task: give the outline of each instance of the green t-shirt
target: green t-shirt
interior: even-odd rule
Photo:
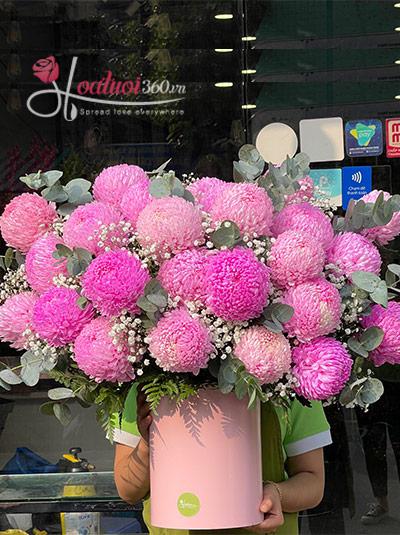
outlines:
[[[279,407],[275,409],[280,430],[281,449],[280,456],[283,463],[287,458],[302,454],[328,445],[332,442],[329,427],[321,403],[313,402],[310,408],[304,407],[297,401],[293,401],[290,410],[287,411]],[[136,388],[132,387],[128,395],[121,421],[115,421],[114,441],[135,448],[140,439],[136,421]],[[187,535],[187,531],[162,529],[149,526],[149,530],[151,535]],[[291,525],[289,530],[282,529],[278,530],[279,535],[297,535],[297,523],[293,523],[293,518],[286,523]],[[262,424],[262,440],[266,442],[270,437],[263,433],[264,428],[263,424],[268,416],[267,406],[262,406],[261,412]],[[271,458],[265,459],[268,454],[263,446],[263,468],[271,465]],[[145,503],[144,512],[145,521],[149,525],[149,503]],[[270,474],[263,474],[264,480],[272,480],[281,481],[285,476],[276,479]],[[245,533],[246,531],[241,530],[234,533]],[[281,473],[278,466],[276,473]]]

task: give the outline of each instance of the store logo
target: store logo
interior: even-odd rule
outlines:
[[[54,88],[36,91],[30,95],[27,101],[27,106],[30,112],[38,117],[49,118],[56,116],[62,109],[64,119],[68,121],[74,121],[79,114],[88,115],[87,110],[76,106],[73,101],[106,106],[107,110],[101,114],[110,115],[110,111],[114,106],[114,113],[118,114],[116,107],[152,107],[163,106],[183,100],[183,97],[155,100],[147,100],[147,95],[153,95],[157,94],[168,95],[185,94],[186,86],[178,84],[173,84],[166,80],[159,82],[152,82],[148,80],[143,80],[138,75],[135,80],[118,80],[114,78],[112,71],[108,70],[105,76],[99,80],[82,80],[76,83],[76,93],[71,91],[78,60],[77,56],[73,56],[65,92],[57,84],[60,72],[59,66],[54,56],[49,56],[38,60],[32,67],[33,75],[47,85],[51,84]],[[33,101],[42,95],[55,94],[57,101],[55,109],[48,113],[42,113],[33,108]],[[100,97],[131,96],[139,97],[134,101],[127,100],[116,100]],[[145,99],[139,99],[141,95],[145,95]]]
[[[194,494],[190,493],[184,493],[179,496],[177,504],[178,510],[183,516],[189,517],[194,516],[199,512],[200,508],[200,501],[198,497]]]
[[[351,176],[352,181],[356,182],[360,184],[362,181],[362,173],[359,171],[355,173]]]
[[[389,158],[400,157],[400,118],[396,118],[394,119],[386,119],[386,149],[387,157]]]
[[[376,132],[376,124],[367,125],[362,123],[357,123],[356,127],[350,130],[351,135],[357,140],[359,146],[368,146],[371,140],[374,136]]]

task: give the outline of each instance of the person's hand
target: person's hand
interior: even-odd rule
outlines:
[[[248,530],[261,535],[273,533],[284,523],[284,519],[282,509],[281,498],[277,489],[272,484],[267,484],[264,489],[263,499],[260,506],[260,510],[265,516],[264,520],[258,525],[247,528]]]
[[[144,441],[148,444],[149,442],[149,428],[152,421],[152,417],[150,407],[146,400],[146,394],[140,389],[137,396],[137,423],[138,429]]]

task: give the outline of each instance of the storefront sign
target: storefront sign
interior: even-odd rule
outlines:
[[[400,118],[386,119],[386,154],[388,158],[400,158]]]
[[[347,155],[351,157],[361,157],[382,155],[383,149],[383,139],[382,124],[380,120],[376,119],[362,119],[364,120],[352,121],[347,122],[345,127],[346,149]]]
[[[357,200],[372,190],[372,166],[358,166],[356,167],[344,167],[342,170],[342,196],[343,208],[346,209],[351,198]]]
[[[312,169],[309,174],[313,181],[316,188],[315,193],[316,198],[329,199],[333,205],[338,207],[342,205],[342,169]]]

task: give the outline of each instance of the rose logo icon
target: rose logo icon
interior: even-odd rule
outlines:
[[[32,67],[33,71],[33,75],[40,79],[43,83],[48,84],[53,82],[57,80],[59,76],[59,66],[54,56],[49,56],[43,59],[39,59]]]

